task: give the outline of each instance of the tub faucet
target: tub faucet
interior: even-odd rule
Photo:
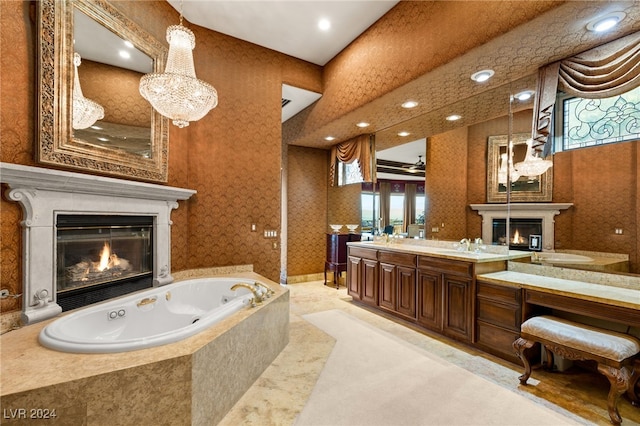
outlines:
[[[258,291],[255,286],[245,283],[237,283],[232,286],[230,290],[234,291],[241,287],[249,289],[252,292],[253,296],[252,303],[252,307],[254,307],[258,304],[261,304],[263,300],[261,295]]]
[[[259,289],[259,288],[263,288],[264,290],[263,295],[264,293],[264,297],[269,298],[274,294],[275,294],[275,291],[271,289],[271,288],[264,284],[256,281],[255,283],[254,281],[254,286]]]

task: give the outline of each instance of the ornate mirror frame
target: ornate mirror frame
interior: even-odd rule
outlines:
[[[507,199],[506,188],[504,184],[499,184],[498,173],[500,166],[500,154],[507,152],[508,140],[508,135],[501,135],[497,136],[490,136],[488,140],[487,175],[487,203],[506,203]],[[528,183],[526,177],[521,177],[512,187],[510,199],[511,202],[550,202],[552,198],[553,174],[553,166],[539,177],[538,183],[532,184]],[[531,138],[531,135],[527,133],[512,134],[514,147],[513,164],[523,160],[526,153],[526,140]],[[552,160],[552,156],[546,159]]]
[[[36,162],[59,167],[78,169],[100,174],[115,175],[144,181],[168,182],[168,121],[149,106],[151,117],[151,157],[147,158],[132,153],[91,144],[73,137],[71,122],[73,83],[74,77],[73,54],[73,11],[75,7],[103,26],[125,39],[130,41],[140,50],[153,59],[154,72],[163,72],[167,49],[157,40],[125,16],[106,0],[39,0],[38,5],[37,31],[38,35],[37,66],[38,93]]]

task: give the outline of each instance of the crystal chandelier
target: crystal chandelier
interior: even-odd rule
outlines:
[[[169,49],[167,63],[164,73],[153,73],[144,75],[141,80],[139,89],[142,96],[149,101],[154,109],[164,116],[172,120],[173,124],[181,128],[188,126],[190,121],[197,121],[206,115],[209,111],[217,106],[218,100],[217,93],[214,87],[207,83],[196,78],[192,53],[195,46],[195,37],[192,31],[182,25],[182,13],[180,13],[180,25],[172,25],[167,28],[167,40],[169,44]]]
[[[507,160],[507,153],[503,153],[499,156],[501,156],[500,167],[498,173],[498,183],[506,186],[508,177],[507,174],[507,168],[510,164],[510,176],[511,182],[515,182],[519,179],[520,175],[513,165],[512,160],[510,161]],[[513,157],[513,154],[510,156]]]
[[[533,154],[532,145],[532,139],[527,139],[526,143],[527,145],[527,149],[524,161],[515,164],[515,168],[520,175],[521,176],[527,176],[531,177],[538,176],[546,172],[549,168],[553,166],[553,162],[549,160],[545,160]]]
[[[81,88],[78,75],[78,67],[81,63],[81,57],[78,53],[74,53],[74,81],[72,101],[72,105],[73,109],[72,114],[72,125],[73,129],[84,129],[89,127],[94,124],[97,120],[104,118],[104,108],[97,103],[84,97]]]

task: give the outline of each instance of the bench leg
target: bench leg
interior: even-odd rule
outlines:
[[[522,338],[518,338],[518,339],[514,341],[512,345],[518,357],[523,363],[525,370],[523,375],[519,376],[519,380],[522,385],[526,385],[526,383],[531,374],[531,365],[525,353],[526,350],[531,348],[535,343],[534,341],[530,341]]]
[[[625,393],[629,388],[631,375],[627,367],[623,367],[619,369],[602,364],[598,364],[597,370],[606,377],[610,383],[610,388],[607,401],[608,410],[610,418],[612,424],[616,425],[620,425],[622,421],[617,408],[617,403],[621,395]]]

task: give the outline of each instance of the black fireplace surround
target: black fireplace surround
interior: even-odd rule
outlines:
[[[81,215],[58,215],[56,219],[56,279],[57,303],[66,311],[116,297],[153,286],[153,216],[101,215],[83,214]]]

